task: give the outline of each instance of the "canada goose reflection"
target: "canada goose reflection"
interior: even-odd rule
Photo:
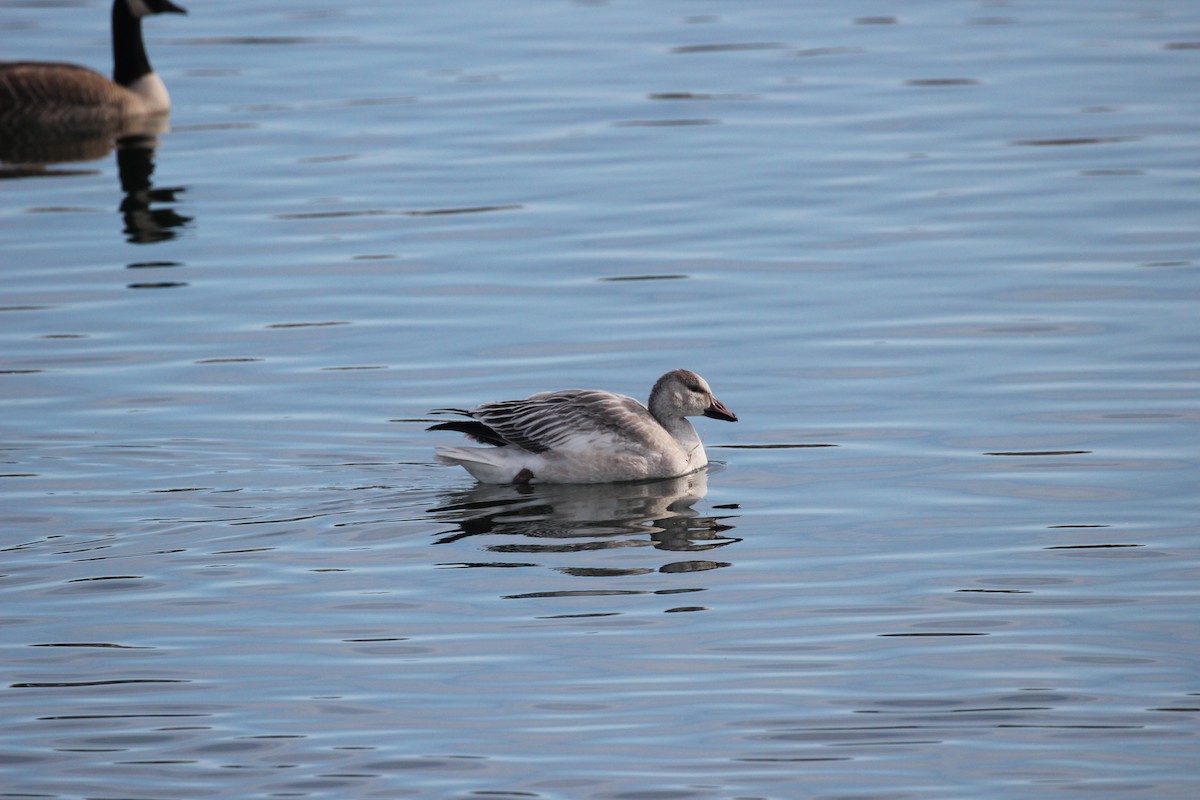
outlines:
[[[0,124],[0,169],[0,179],[63,177],[100,173],[99,169],[88,169],[73,165],[66,168],[55,166],[64,162],[83,162],[103,158],[115,149],[119,183],[122,194],[118,207],[123,223],[122,231],[129,243],[148,244],[172,239],[193,219],[163,205],[176,203],[187,187],[154,187],[152,181],[155,165],[155,154],[158,143],[157,132],[139,128],[137,133],[128,133],[113,139],[113,129],[107,129],[94,137],[45,137],[38,140],[27,126],[14,133]]]
[[[0,113],[0,161],[5,165],[4,177],[26,177],[32,175],[73,174],[59,170],[47,170],[45,166],[76,162],[94,161],[104,158],[117,147],[119,141],[134,138],[153,139],[168,130],[168,118],[162,115],[128,120],[100,120],[84,125],[65,126],[34,120],[6,117]]]
[[[155,204],[176,203],[178,195],[186,191],[186,187],[153,187],[151,179],[154,169],[154,154],[157,141],[155,137],[134,136],[121,139],[117,144],[117,162],[121,185],[124,196],[120,206],[127,242],[138,244],[147,244],[169,240],[178,235],[178,229],[187,225],[193,218],[178,213],[171,207],[155,207]]]
[[[453,523],[459,530],[436,540],[440,545],[475,536],[515,537],[486,546],[492,552],[523,553],[573,552],[650,545],[668,551],[699,551],[715,549],[741,540],[729,536],[731,516],[703,516],[691,507],[707,494],[707,472],[703,470],[677,478],[633,483],[579,485],[557,484],[514,485],[478,485],[467,491],[448,496],[441,505],[428,511],[438,519]]]

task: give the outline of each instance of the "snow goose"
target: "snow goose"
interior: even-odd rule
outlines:
[[[25,120],[36,123],[72,125],[102,123],[139,116],[164,114],[170,109],[170,99],[163,81],[152,69],[145,51],[142,34],[142,17],[160,13],[187,13],[185,9],[167,0],[115,0],[112,9],[112,41],[114,60],[113,81],[90,69],[73,64],[56,62],[0,62],[0,120]]]
[[[601,483],[676,477],[698,470],[708,463],[700,437],[687,417],[700,415],[735,422],[738,417],[715,398],[707,382],[694,372],[681,369],[665,373],[654,385],[646,407],[631,397],[600,390],[573,389],[535,394],[527,399],[486,403],[472,409],[437,409],[434,413],[454,413],[471,419],[436,424],[427,430],[453,430],[491,447],[437,447],[438,460],[463,467],[482,483]]]

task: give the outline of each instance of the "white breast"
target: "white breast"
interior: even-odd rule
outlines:
[[[143,105],[141,113],[151,114],[162,113],[170,110],[170,98],[166,86],[156,72],[150,72],[137,80],[127,88],[138,97]]]

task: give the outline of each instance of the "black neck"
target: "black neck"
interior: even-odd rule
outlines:
[[[114,81],[123,86],[128,86],[152,71],[143,43],[141,20],[131,13],[127,3],[122,0],[115,0],[112,12],[112,38],[114,58]]]

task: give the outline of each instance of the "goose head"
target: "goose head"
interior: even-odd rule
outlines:
[[[679,369],[663,375],[656,383],[651,392],[648,405],[652,414],[661,421],[681,418],[688,416],[703,416],[733,422],[737,421],[737,416],[715,397],[707,382],[699,375],[689,370]]]
[[[139,19],[148,16],[161,13],[177,13],[186,14],[187,10],[168,0],[119,0],[125,5],[132,16]]]

